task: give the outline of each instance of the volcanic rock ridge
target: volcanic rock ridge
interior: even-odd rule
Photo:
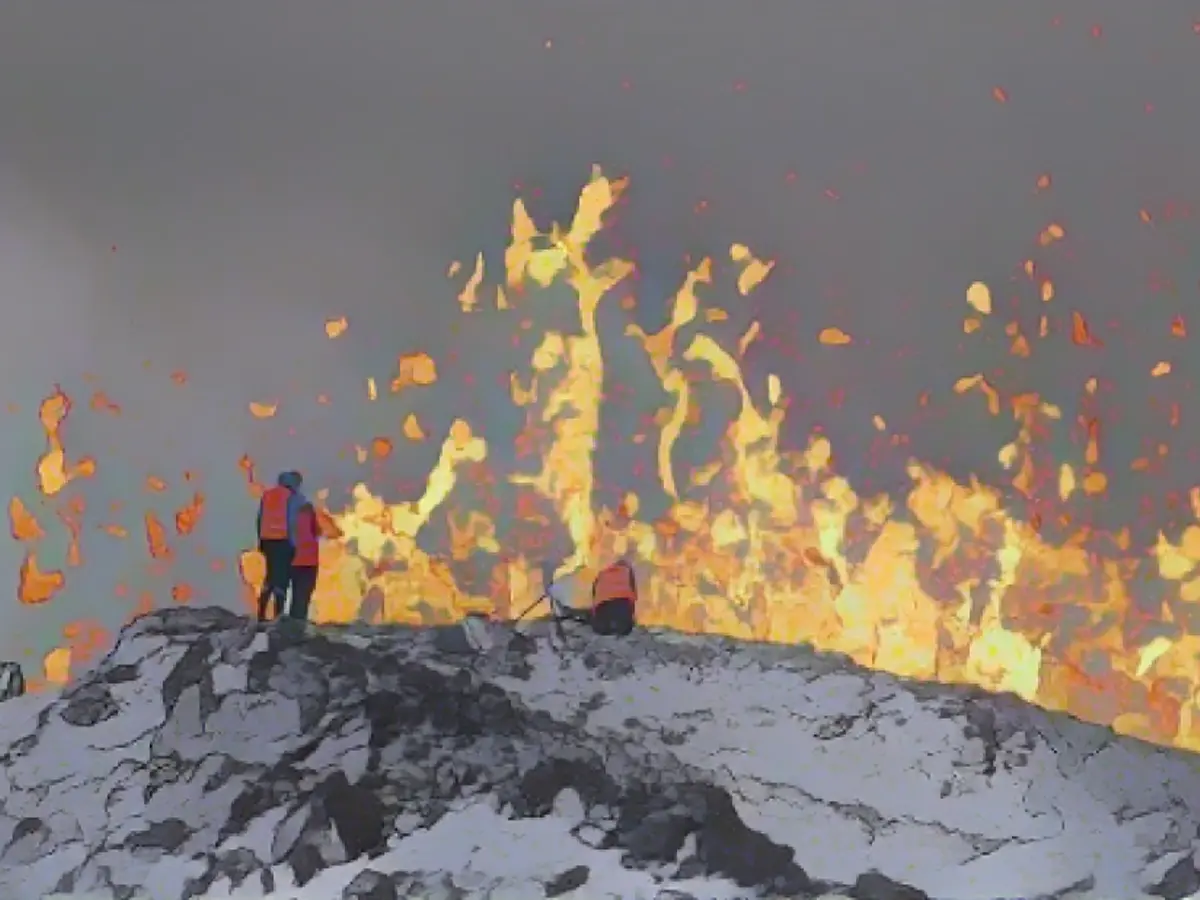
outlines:
[[[0,709],[0,898],[37,900],[56,895],[122,898],[272,897],[643,898],[847,897],[858,900],[999,900],[1003,898],[1187,898],[1199,889],[1200,777],[1193,756],[1136,742],[1002,695],[905,682],[811,650],[642,631],[624,640],[577,633],[559,647],[540,623],[523,633],[501,625],[429,630],[359,626],[313,629],[261,626],[220,608],[178,608],[146,615],[127,627],[108,656],[60,695],[15,696]]]

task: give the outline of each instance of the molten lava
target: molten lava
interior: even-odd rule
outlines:
[[[1052,459],[1044,440],[1063,410],[1037,393],[1006,396],[981,373],[948,380],[965,403],[979,396],[992,416],[1012,416],[1015,435],[997,454],[1023,507],[1019,516],[1001,491],[971,478],[964,484],[922,461],[910,460],[906,495],[863,495],[835,466],[832,443],[818,432],[802,448],[780,446],[790,401],[778,376],[748,384],[741,358],[762,333],[757,322],[729,349],[704,329],[726,316],[700,298],[718,263],[704,258],[685,276],[658,331],[628,325],[625,336],[645,357],[669,402],[623,440],[654,447],[654,497],[624,485],[616,509],[598,503],[596,465],[606,393],[606,348],[596,321],[601,302],[622,302],[615,288],[635,272],[634,262],[616,257],[594,261],[588,253],[626,185],[594,172],[569,226],[540,231],[520,201],[515,202],[503,283],[488,286],[481,255],[457,297],[465,316],[488,310],[513,318],[513,334],[528,338],[538,294],[572,297],[578,314],[572,329],[537,334],[524,372],[512,372],[487,403],[508,405],[523,422],[512,452],[513,470],[502,472],[481,432],[462,416],[441,436],[408,414],[400,430],[409,441],[440,440],[440,454],[416,499],[394,502],[362,482],[348,507],[323,511],[322,575],[313,604],[316,619],[443,623],[475,610],[506,616],[537,590],[545,546],[552,536],[570,548],[560,571],[594,572],[621,555],[638,564],[644,624],[778,642],[807,642],[889,672],[1004,691],[1160,742],[1200,749],[1200,724],[1194,712],[1200,677],[1200,639],[1179,627],[1154,631],[1133,610],[1133,587],[1153,578],[1165,609],[1200,602],[1200,524],[1190,526],[1175,544],[1161,534],[1148,559],[1130,550],[1128,533],[1104,534],[1072,521],[1064,502],[1077,492],[1103,494],[1111,476],[1102,469],[1102,429],[1083,396],[1079,419],[1087,438],[1082,459]],[[705,415],[702,400],[714,388],[736,399],[735,413],[723,424],[720,454],[702,466],[684,467],[676,450]],[[10,505],[11,532],[28,547],[20,594],[27,603],[46,602],[62,585],[62,572],[41,570],[32,551],[44,532],[33,512],[18,501]],[[41,409],[49,446],[37,472],[47,497],[95,469],[89,460],[68,467],[57,431],[70,406],[58,391]],[[151,511],[143,516],[148,553],[165,565],[202,515],[205,499],[199,492],[175,517],[175,534]],[[398,357],[391,392],[428,387],[454,367],[412,351]],[[769,278],[774,264],[735,244],[728,256],[741,296]],[[980,332],[998,311],[986,284],[966,288],[964,334]],[[1025,334],[1014,321],[1005,328],[1012,354],[1022,358],[1049,331],[1045,315],[1036,333]],[[248,603],[262,577],[261,559],[249,551],[238,560]],[[826,322],[810,336],[835,352],[854,343],[852,334]],[[381,438],[358,447],[359,461],[389,465],[394,443]],[[1072,311],[1067,336],[1080,346],[1101,346],[1083,316]],[[889,447],[904,447],[908,440],[877,414],[873,426]],[[459,562],[484,558],[491,577],[471,581],[460,576]],[[1053,286],[1028,262],[1024,270],[1045,303],[1053,302]],[[262,490],[251,458],[239,461],[252,498]],[[423,537],[435,521],[450,536],[435,553]],[[1037,238],[1042,247],[1065,238],[1063,227],[1050,223]],[[350,327],[343,317],[325,321],[328,337],[339,338]],[[277,402],[254,401],[251,415],[273,416]],[[63,680],[61,652],[47,666],[50,681]],[[501,483],[516,493],[510,510],[496,496]],[[650,500],[665,502],[665,513],[649,517]],[[186,603],[192,591],[180,585],[174,600]]]

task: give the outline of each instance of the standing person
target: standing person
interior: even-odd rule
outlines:
[[[258,600],[258,614],[260,621],[267,618],[269,600],[274,597],[274,613],[276,618],[282,616],[285,607],[295,549],[295,538],[300,508],[308,502],[300,492],[303,479],[299,472],[289,471],[279,474],[276,486],[265,491],[261,499],[257,519],[259,550],[265,561],[265,576]]]
[[[319,571],[319,555],[321,528],[315,508],[312,504],[306,502],[299,508],[295,536],[295,552],[291,567],[291,601],[287,617],[307,622],[310,602],[316,587]]]

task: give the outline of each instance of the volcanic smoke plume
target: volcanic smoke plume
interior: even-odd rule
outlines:
[[[89,11],[66,21],[6,11],[0,55],[19,77],[5,79],[3,257],[12,313],[2,356],[12,395],[3,453],[13,477],[9,563],[16,595],[4,655],[31,657],[43,683],[68,680],[136,610],[249,596],[261,573],[250,547],[254,496],[282,467],[304,469],[329,533],[316,616],[435,624],[478,609],[504,616],[531,599],[547,559],[581,582],[618,554],[636,561],[647,623],[837,650],[874,669],[1001,690],[1157,741],[1194,747],[1200,493],[1194,487],[1188,314],[1194,303],[1195,177],[1186,158],[1186,85],[1196,83],[1196,25],[1112,3],[1047,14],[987,8],[952,16],[796,10],[747,22],[713,13],[686,20],[642,8],[513,18],[408,12],[374,22],[299,3],[283,21],[262,11]]]

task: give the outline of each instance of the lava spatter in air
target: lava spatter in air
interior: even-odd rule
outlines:
[[[46,441],[46,446],[36,465],[37,487],[47,502],[56,498],[61,499],[64,490],[75,481],[92,477],[97,469],[95,461],[87,456],[73,463],[68,462],[62,431],[72,409],[71,399],[57,386],[40,404],[39,417]],[[45,536],[43,528],[21,498],[13,497],[9,505],[10,530],[13,537],[25,545],[24,557],[18,573],[17,599],[25,605],[38,605],[50,601],[64,589],[67,578],[61,569],[51,567],[42,562],[37,546]],[[67,499],[52,510],[67,531],[66,565],[76,567],[83,564],[79,541],[84,500],[77,496]],[[102,411],[111,412],[115,405],[106,400],[97,407]]]
[[[65,587],[66,581],[64,573],[60,570],[43,570],[34,551],[28,550],[20,567],[17,594],[21,603],[28,605],[38,605],[50,601]]]
[[[601,303],[632,314],[633,259],[598,257],[595,240],[628,186],[595,171],[569,224],[540,228],[520,201],[515,202],[501,283],[490,286],[481,256],[446,301],[509,331],[495,341],[519,356],[518,365],[495,380],[409,346],[379,388],[368,381],[369,402],[404,404],[422,388],[471,375],[490,412],[509,412],[519,422],[512,448],[495,446],[501,430],[452,407],[449,424],[403,409],[392,418],[397,433],[344,436],[378,474],[415,441],[437,454],[424,484],[401,491],[374,481],[354,485],[346,506],[323,511],[322,574],[313,605],[317,619],[436,623],[480,609],[505,615],[539,586],[541,561],[551,556],[585,575],[622,554],[638,564],[645,623],[780,642],[807,642],[898,674],[1002,689],[1155,740],[1200,748],[1193,693],[1200,687],[1200,640],[1178,623],[1150,634],[1132,599],[1148,580],[1166,610],[1200,602],[1200,523],[1173,540],[1161,534],[1147,559],[1130,549],[1127,531],[1105,534],[1077,520],[1076,505],[1107,490],[1106,422],[1085,388],[1078,408],[1064,413],[1053,396],[1012,387],[1005,375],[979,363],[925,387],[919,405],[960,404],[1011,424],[1011,438],[995,451],[1008,482],[994,487],[975,477],[957,480],[926,461],[909,460],[905,490],[882,495],[840,473],[830,437],[815,430],[803,446],[787,447],[781,437],[792,399],[782,378],[743,367],[749,348],[764,335],[756,321],[731,338],[719,329],[740,300],[770,278],[775,265],[740,243],[695,263],[669,298],[664,321],[609,333],[598,326]],[[1104,345],[1046,275],[1052,254],[1069,245],[1064,227],[1052,223],[1035,236],[1037,259],[1024,261],[1024,285],[1037,315],[1024,325],[1003,314],[1008,305],[982,281],[965,286],[964,345],[996,339],[1021,362],[1050,347],[1099,358]],[[151,563],[167,572],[201,519],[202,493],[176,508],[173,532],[148,510],[143,521]],[[53,496],[88,467],[67,465],[57,431],[69,407],[64,397],[42,408],[49,450],[37,470],[44,494]],[[832,308],[804,321],[797,349],[853,356],[861,346]],[[604,425],[607,413],[634,391],[623,384],[625,353],[644,357],[647,381],[635,393],[655,404],[627,434]],[[601,485],[595,461],[612,442],[626,442],[643,453],[629,483]],[[62,575],[30,556],[21,573],[25,602],[44,602],[62,586]],[[21,504],[10,505],[10,528],[32,553],[44,525]],[[902,410],[880,409],[871,421],[892,450],[903,452]],[[681,450],[704,428],[720,437],[709,459],[687,461]],[[256,553],[238,559],[249,604],[263,569]],[[237,462],[251,499],[264,489],[252,459]],[[547,328],[538,310],[566,303],[572,318]],[[184,603],[200,593],[176,577],[171,598]],[[1066,429],[1078,440],[1055,454],[1050,438]],[[331,317],[325,334],[338,338],[345,325]],[[1163,338],[1187,336],[1181,318]],[[1189,501],[1200,514],[1200,490]]]
[[[1127,537],[1113,535],[1105,545],[1091,529],[1074,528],[1067,506],[1077,496],[1104,490],[1096,424],[1078,460],[1051,459],[1042,446],[1064,417],[1056,404],[1031,392],[1007,393],[985,372],[950,380],[952,394],[980,393],[991,416],[1012,416],[1015,437],[998,452],[1024,509],[974,478],[963,485],[921,461],[910,462],[908,496],[863,496],[836,469],[830,440],[815,433],[806,448],[782,448],[778,438],[789,400],[779,378],[768,376],[763,406],[740,367],[747,346],[760,335],[753,325],[729,350],[703,328],[723,319],[706,300],[719,272],[711,259],[701,260],[684,278],[658,331],[627,325],[626,333],[643,351],[667,403],[627,440],[651,440],[664,513],[644,519],[639,486],[624,486],[614,510],[597,503],[595,464],[605,403],[606,352],[595,318],[599,306],[636,268],[628,259],[590,260],[586,251],[627,185],[594,173],[570,226],[540,230],[519,200],[514,205],[503,287],[515,334],[527,334],[543,292],[570,290],[579,315],[574,330],[543,332],[531,345],[527,371],[506,377],[508,401],[521,420],[510,472],[490,468],[487,444],[461,419],[451,428],[420,500],[391,504],[364,483],[347,509],[330,513],[344,536],[323,550],[324,574],[314,603],[321,618],[344,621],[358,614],[362,597],[370,597],[372,620],[443,622],[474,608],[509,611],[513,593],[534,589],[541,550],[557,534],[567,548],[565,569],[593,570],[618,554],[631,556],[645,569],[643,609],[649,623],[780,641],[807,641],[897,673],[1011,690],[1051,707],[1075,710],[1155,739],[1200,746],[1200,722],[1193,733],[1187,699],[1163,684],[1200,684],[1195,656],[1122,636],[1138,560],[1103,558],[1096,547],[1127,548]],[[698,467],[680,468],[676,449],[703,420],[699,381],[730,391],[737,400],[717,457]],[[1200,597],[1199,541],[1173,545],[1163,537],[1155,552],[1165,575]],[[735,291],[747,294],[772,271],[746,247],[736,244],[730,251]],[[995,304],[986,284],[976,283],[966,292],[971,313],[963,330],[985,340]],[[507,527],[488,501],[472,506],[459,488],[475,482],[480,498],[499,480],[518,490]],[[433,382],[438,367],[420,352],[402,356],[392,390]],[[1056,335],[1044,313],[1034,333],[1004,326],[1013,353],[1026,358]],[[450,562],[469,554],[491,559],[492,577],[476,588],[459,582]],[[451,545],[446,559],[422,549],[421,533],[436,517],[448,524]],[[479,258],[459,304],[477,314],[485,285]],[[850,332],[826,322],[814,342],[836,347],[853,343]],[[1024,266],[1043,305],[1054,299],[1054,287],[1030,261]],[[1074,316],[1066,337],[1088,347],[1102,346]],[[1064,228],[1052,223],[1037,238],[1044,250],[1066,238]],[[1045,516],[1069,536],[1056,544],[1041,536]],[[402,433],[411,439],[427,434],[407,420]],[[1120,697],[1125,706],[1103,705],[1103,696]]]
[[[37,477],[39,490],[46,496],[55,496],[74,480],[94,476],[96,469],[95,461],[87,456],[72,464],[68,463],[60,432],[72,409],[70,398],[57,387],[54,392],[41,403],[39,415],[46,438],[46,448],[37,465]]]

